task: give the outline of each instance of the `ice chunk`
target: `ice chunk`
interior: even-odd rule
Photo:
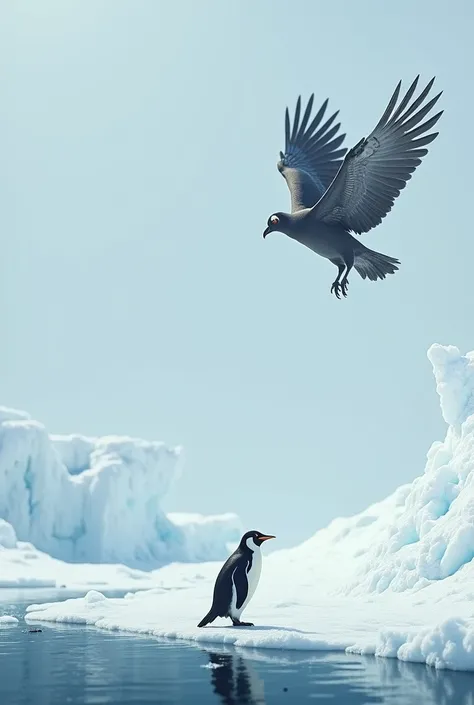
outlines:
[[[17,544],[17,538],[15,532],[13,528],[9,523],[2,519],[0,519],[0,547],[7,549],[11,549],[16,548]]]
[[[474,351],[462,357],[458,348],[454,346],[444,346],[437,344],[433,344],[428,351],[428,358],[432,364],[437,386],[437,390],[440,397],[442,413],[445,420],[448,424],[455,426],[464,422],[474,411]]]
[[[0,614],[0,629],[2,626],[9,625],[7,626],[12,625],[18,624],[19,620],[16,617],[7,615],[1,616]]]

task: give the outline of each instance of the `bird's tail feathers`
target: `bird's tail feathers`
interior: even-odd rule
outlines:
[[[355,251],[354,267],[359,274],[363,279],[367,278],[372,281],[385,278],[387,274],[392,274],[399,269],[400,260],[371,250],[360,244],[360,249]]]
[[[199,627],[203,627],[215,620],[218,615],[212,608],[211,609],[206,615],[200,622],[197,626]]]

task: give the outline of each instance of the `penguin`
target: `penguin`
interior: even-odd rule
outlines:
[[[230,617],[234,626],[254,626],[252,622],[240,622],[240,617],[254,593],[260,578],[262,559],[260,546],[266,541],[275,538],[275,536],[263,534],[258,531],[248,531],[242,537],[238,547],[232,555],[226,561],[220,571],[215,582],[212,606],[208,613],[197,626],[202,627],[212,622],[218,617]]]

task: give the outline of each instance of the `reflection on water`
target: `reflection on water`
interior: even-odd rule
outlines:
[[[264,682],[259,676],[252,662],[239,655],[221,654],[209,652],[209,659],[211,667],[211,681],[214,693],[219,695],[223,703],[227,705],[259,705],[265,703],[264,690]]]
[[[354,662],[352,658],[348,661],[344,655],[337,656],[324,654],[314,655],[302,663],[298,663],[297,656],[294,660],[269,656],[259,662],[245,657],[241,654],[208,652],[209,661],[211,666],[211,682],[215,693],[219,695],[222,703],[226,705],[259,705],[276,702],[300,702],[310,698],[316,698],[321,702],[331,702],[337,704],[357,705],[386,702],[385,696],[390,692],[390,687],[384,694],[381,687],[367,679],[364,664]],[[258,665],[264,666],[265,679],[259,674]],[[303,668],[311,664],[311,669]]]
[[[144,705],[150,703],[157,705],[278,705],[318,701],[335,705],[364,705],[370,703],[385,703],[392,705],[474,705],[474,674],[436,671],[426,666],[338,653],[308,652],[284,652],[276,650],[256,650],[196,645],[100,631],[75,625],[42,625],[40,633],[30,633],[22,620],[19,625],[0,629],[0,705],[107,705]],[[0,610],[22,617],[26,604],[57,599],[57,594],[8,594],[9,608],[0,603]]]
[[[260,705],[264,703],[303,702],[309,698],[336,705],[361,705],[371,703],[384,703],[398,705],[474,705],[474,674],[462,672],[441,671],[422,665],[401,662],[395,659],[379,659],[335,653],[285,652],[226,648],[219,650],[203,649],[208,655],[212,688],[224,705]]]

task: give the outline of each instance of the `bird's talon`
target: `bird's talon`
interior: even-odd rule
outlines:
[[[344,281],[340,282],[336,281],[331,285],[331,293],[334,293],[336,297],[340,300],[342,295],[346,299],[348,292],[348,281]]]

